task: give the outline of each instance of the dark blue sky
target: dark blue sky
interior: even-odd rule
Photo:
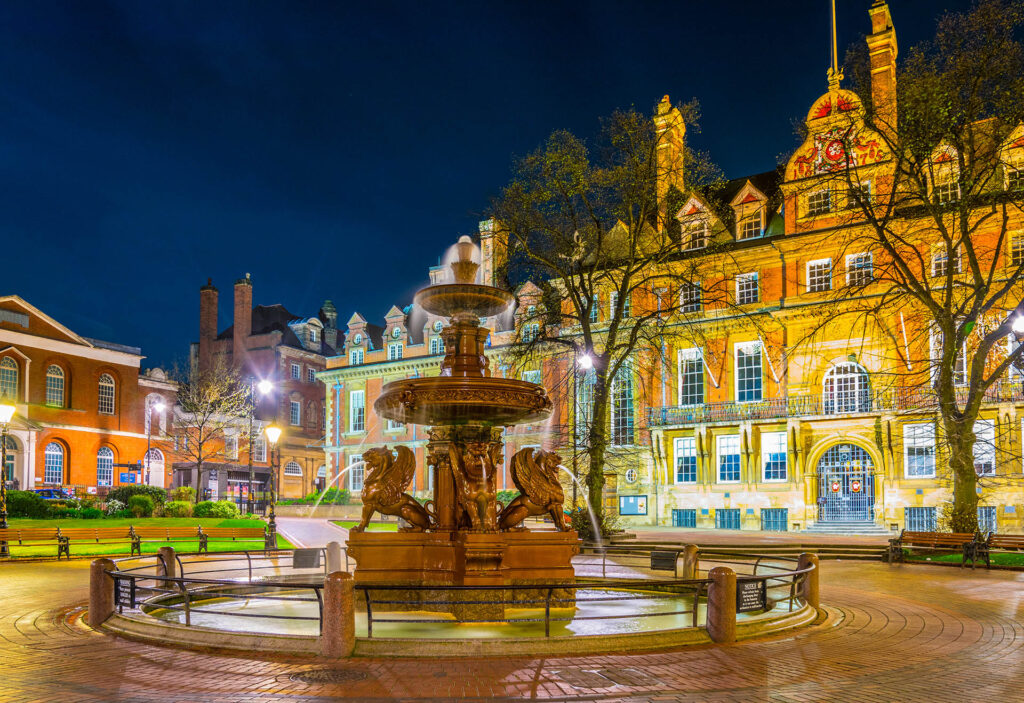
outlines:
[[[630,105],[650,111],[663,94],[702,101],[704,130],[693,138],[731,177],[766,170],[795,145],[793,125],[824,90],[829,47],[827,0],[600,2],[194,2],[49,2],[35,0],[0,5],[0,230],[4,251],[2,293],[17,293],[81,334],[142,347],[149,366],[184,359],[198,329],[198,288],[211,276],[221,291],[221,327],[229,324],[233,280],[250,271],[257,303],[283,303],[296,314],[314,315],[324,297],[333,299],[344,322],[354,309],[379,322],[393,301],[404,305],[426,280],[426,269],[460,234],[473,233],[490,196],[507,181],[512,155],[528,152],[556,128],[591,134],[600,116]],[[940,7],[964,9],[967,1],[895,0],[891,9],[902,49],[929,35]],[[839,0],[840,48],[868,30],[867,0]]]

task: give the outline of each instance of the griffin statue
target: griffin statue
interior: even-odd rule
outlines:
[[[353,532],[361,532],[365,530],[374,512],[401,517],[412,525],[406,531],[422,532],[430,528],[430,513],[404,491],[415,473],[415,454],[406,446],[397,446],[397,460],[390,449],[385,447],[373,448],[366,451],[362,457],[366,463],[368,475],[364,482],[361,494],[363,505],[361,523],[350,530]]]
[[[558,468],[562,458],[555,453],[526,447],[515,454],[511,462],[512,480],[521,493],[502,510],[498,520],[499,528],[504,531],[511,530],[528,516],[550,514],[557,530],[563,531],[567,529],[563,512],[564,493],[558,477]]]

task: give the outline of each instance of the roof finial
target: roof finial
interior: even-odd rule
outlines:
[[[835,0],[831,0],[831,65],[827,73],[829,88],[830,91],[835,91],[839,89],[840,83],[844,77],[842,70],[839,65],[838,56]]]

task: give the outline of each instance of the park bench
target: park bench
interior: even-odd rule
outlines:
[[[149,526],[95,527],[17,528],[0,529],[0,541],[25,546],[56,544],[58,559],[63,555],[69,558],[71,543],[131,543],[131,555],[141,554],[141,542],[186,542],[199,541],[199,552],[208,552],[208,540],[255,541],[266,541],[266,529],[262,527],[242,528],[203,528],[199,526]]]
[[[266,529],[261,527],[246,528],[192,527],[174,527],[146,526],[132,529],[132,554],[141,553],[141,541],[154,542],[198,541],[198,553],[208,552],[208,542],[211,537],[217,541],[227,540],[236,541],[266,541]]]
[[[904,560],[904,549],[911,549],[941,552],[960,552],[962,556],[961,568],[975,552],[976,544],[976,536],[972,533],[956,533],[922,532],[903,530],[899,537],[890,539],[887,554],[889,564]]]
[[[975,548],[971,556],[972,569],[976,560],[984,560],[987,568],[991,568],[991,552],[1003,553],[1024,551],[1024,535],[1010,535],[991,533],[985,538],[979,537]]]
[[[6,542],[9,546],[13,544],[24,546],[44,545],[56,543],[58,550],[58,560],[62,553],[70,558],[68,537],[62,534],[60,528],[7,528],[0,530],[0,541]]]

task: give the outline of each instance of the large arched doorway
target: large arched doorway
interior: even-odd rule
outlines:
[[[817,465],[818,483],[818,522],[833,522],[873,520],[874,488],[873,463],[867,451],[853,444],[845,443],[831,446],[819,460]]]

